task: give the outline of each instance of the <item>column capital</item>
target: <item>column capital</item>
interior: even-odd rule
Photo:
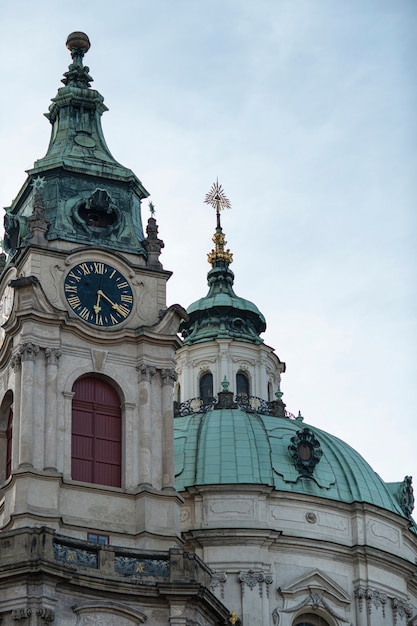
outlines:
[[[152,378],[155,374],[156,372],[156,368],[147,364],[142,364],[138,366],[137,365],[137,370],[139,373],[139,380],[141,381],[145,381],[150,382]]]
[[[46,360],[48,365],[57,365],[59,359],[61,355],[62,354],[60,350],[56,348],[46,348],[45,350],[45,354]]]
[[[13,355],[10,361],[10,364],[13,370],[16,371],[20,369],[21,365],[21,356],[18,352],[17,354]]]
[[[160,372],[163,384],[173,386],[175,381],[177,380],[177,374],[174,368],[165,368],[160,370]]]
[[[19,346],[19,350],[18,351],[20,355],[22,361],[34,361],[40,349],[38,345],[34,344],[31,342],[25,342]]]

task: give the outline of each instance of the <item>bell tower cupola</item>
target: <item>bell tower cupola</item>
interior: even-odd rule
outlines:
[[[211,267],[207,275],[209,289],[206,295],[190,305],[187,310],[188,318],[181,322],[180,329],[183,339],[183,347],[177,352],[178,378],[176,393],[177,411],[181,412],[181,405],[195,398],[197,407],[214,405],[218,393],[223,400],[227,395],[231,397],[248,398],[254,396],[273,403],[278,399],[283,412],[284,406],[281,400],[280,381],[281,373],[285,371],[285,364],[280,361],[271,348],[265,345],[261,336],[266,328],[266,319],[254,303],[237,295],[234,290],[234,274],[230,267],[234,257],[227,247],[221,223],[221,212],[225,209],[230,209],[231,205],[221,185],[216,180],[204,201],[213,207],[216,213],[216,228],[212,239],[215,246],[207,256]]]
[[[38,225],[32,219],[34,200],[38,202],[38,219],[41,215],[44,223],[44,237],[36,242],[53,246],[55,242],[68,242],[72,247],[77,244],[93,244],[114,250],[142,255],[143,259],[147,259],[140,211],[141,201],[149,195],[141,182],[132,171],[115,160],[106,144],[101,125],[101,116],[107,110],[102,94],[90,87],[92,80],[88,67],[83,64],[83,60],[90,47],[89,37],[81,32],[74,32],[68,36],[66,44],[73,60],[61,81],[65,84],[58,91],[45,115],[51,124],[51,137],[46,155],[35,162],[34,167],[28,171],[28,177],[17,197],[7,210],[5,220],[5,249],[11,260],[34,239],[34,231]],[[39,211],[39,193],[42,198],[42,209]]]

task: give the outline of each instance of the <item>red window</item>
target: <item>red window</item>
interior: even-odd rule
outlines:
[[[74,394],[72,406],[72,479],[80,481],[119,487],[121,486],[121,419],[120,400],[116,391],[109,384],[98,378],[89,377],[80,379],[75,382],[73,389]]]
[[[12,463],[12,442],[13,420],[13,412],[10,407],[9,411],[7,427],[6,432],[6,474],[5,478],[7,479],[11,475]]]

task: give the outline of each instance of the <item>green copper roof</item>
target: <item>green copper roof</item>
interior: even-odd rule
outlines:
[[[339,439],[321,430],[305,424],[297,419],[280,418],[246,412],[240,409],[224,409],[174,418],[175,440],[176,486],[181,491],[193,485],[242,484],[259,484],[268,485],[280,491],[322,497],[346,503],[367,502],[401,515],[405,515],[398,501],[384,482],[355,450]],[[316,460],[306,472],[301,459],[297,458],[299,441],[304,442],[303,437],[316,448]]]
[[[81,244],[91,244],[147,256],[143,243],[144,238],[140,210],[141,200],[150,195],[133,172],[116,161],[110,152],[105,141],[101,125],[101,114],[107,110],[100,92],[90,88],[91,78],[88,67],[83,65],[83,57],[91,45],[85,33],[75,32],[68,37],[67,46],[71,53],[72,61],[62,81],[65,85],[59,89],[46,115],[52,126],[50,142],[46,155],[35,162],[33,169],[28,171],[29,176],[11,207],[6,210],[5,225],[5,249],[12,256],[21,248],[25,246],[32,235],[29,220],[34,214],[37,219],[41,217],[45,240],[59,239]]]

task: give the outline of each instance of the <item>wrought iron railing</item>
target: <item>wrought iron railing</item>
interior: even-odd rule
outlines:
[[[285,405],[280,401],[267,401],[259,397],[255,396],[238,395],[233,398],[229,408],[238,408],[248,413],[282,417],[290,419],[296,419],[296,417],[285,409]],[[224,403],[219,402],[219,398],[211,398],[204,400],[202,398],[196,397],[180,403],[174,401],[174,416],[177,417],[189,415],[205,413],[210,410],[216,409],[225,408]]]

